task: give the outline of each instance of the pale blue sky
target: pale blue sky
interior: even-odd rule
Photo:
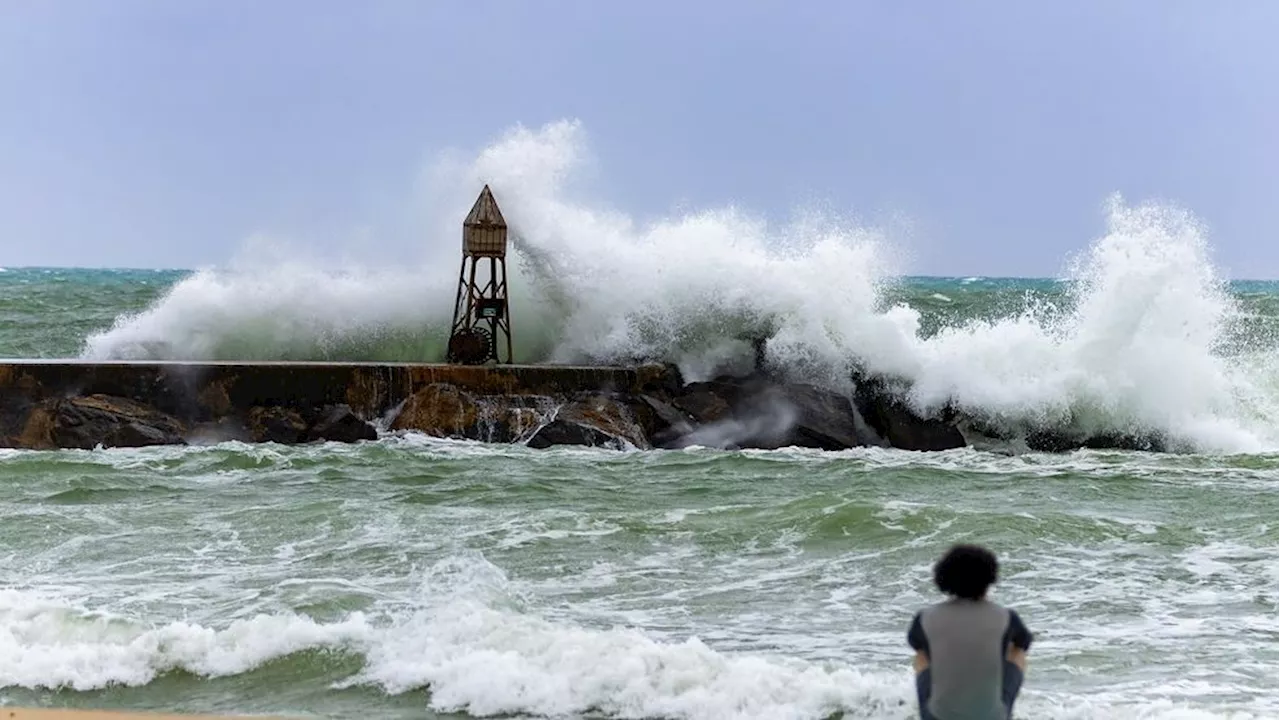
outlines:
[[[1218,263],[1233,276],[1273,278],[1277,275],[1278,25],[1276,0],[1021,2],[685,2],[527,1],[377,2],[205,0],[14,0],[0,3],[0,265],[189,267],[227,262],[246,236],[262,230],[325,244],[359,229],[387,235],[387,247],[413,241],[409,216],[416,179],[439,151],[452,147],[473,153],[518,122],[533,128],[565,117],[581,120],[595,157],[592,194],[643,220],[675,208],[735,205],[779,220],[814,201],[877,222],[910,223],[911,272],[926,274],[1048,275],[1104,229],[1103,203],[1115,191],[1134,201],[1163,197],[1192,211],[1208,224]]]

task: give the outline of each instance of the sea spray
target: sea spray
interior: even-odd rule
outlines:
[[[1276,425],[1257,415],[1256,402],[1273,400],[1249,386],[1241,403],[1238,375],[1231,371],[1232,359],[1219,354],[1223,329],[1238,312],[1209,261],[1202,230],[1187,213],[1160,205],[1125,206],[1117,196],[1109,202],[1108,232],[1075,262],[1066,311],[1051,317],[1032,311],[1000,320],[972,322],[944,329],[931,338],[918,340],[904,374],[915,381],[911,397],[923,410],[949,402],[995,421],[1078,427],[1082,432],[1159,432],[1189,446],[1237,451],[1260,450]]]
[[[893,316],[876,313],[876,284],[886,271],[872,233],[830,225],[815,235],[812,221],[776,230],[734,209],[697,212],[637,228],[630,218],[577,205],[561,195],[562,185],[580,155],[581,133],[575,124],[560,123],[536,132],[517,129],[488,149],[456,178],[459,187],[491,182],[512,225],[512,309],[517,353],[525,361],[596,362],[666,358],[685,364],[687,375],[697,379],[750,352],[749,339],[772,334],[774,355],[792,359],[789,368],[809,363],[837,380],[849,358],[846,323],[832,323],[832,311],[883,327],[882,333],[897,335]],[[387,359],[385,337],[418,337],[422,344],[395,360],[439,360],[446,335],[457,271],[456,255],[415,270],[347,267],[335,272],[308,260],[304,252],[286,262],[263,258],[254,250],[225,270],[207,269],[176,285],[167,296],[141,314],[120,318],[111,330],[88,337],[83,355],[90,358],[261,359]],[[435,241],[456,253],[457,228]],[[471,198],[465,198],[449,216],[461,219]]]
[[[261,260],[250,254],[227,270],[204,270],[180,282],[153,306],[86,340],[88,358],[441,360],[456,281],[457,225],[481,183],[490,183],[512,227],[511,288],[515,351],[519,362],[614,363],[654,360],[676,362],[690,381],[752,367],[752,338],[768,337],[767,360],[795,379],[846,388],[852,368],[904,378],[914,384],[909,399],[923,413],[951,404],[998,427],[1063,426],[1080,432],[1153,433],[1186,450],[1244,452],[1276,448],[1276,336],[1240,331],[1244,319],[1214,273],[1203,229],[1187,212],[1165,206],[1108,201],[1107,230],[1069,269],[1067,284],[1050,298],[1034,295],[994,317],[961,316],[932,330],[918,308],[890,300],[897,273],[889,239],[874,231],[812,215],[790,225],[772,225],[737,208],[697,210],[646,223],[575,200],[571,184],[587,153],[579,124],[561,121],[537,130],[516,127],[467,164],[450,161],[435,168],[435,235],[424,267],[328,269],[300,258]]]
[[[415,353],[431,350],[420,346],[424,330],[434,322],[447,326],[454,288],[444,282],[431,282],[432,276],[404,269],[326,268],[301,257],[288,259],[277,242],[246,246],[228,269],[204,268],[175,284],[158,302],[140,313],[118,317],[112,329],[87,337],[83,356],[92,359],[211,359],[215,360],[318,359],[364,356],[370,360],[392,360],[393,347],[408,343]]]

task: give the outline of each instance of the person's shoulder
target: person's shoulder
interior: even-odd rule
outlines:
[[[1030,631],[1018,613],[1014,608],[1006,606],[1002,606],[1004,610],[1008,613],[1008,620],[1006,632],[1006,637],[1015,645],[1025,650],[1029,648],[1034,638],[1034,634]]]
[[[1016,622],[1020,622],[1021,618],[1019,612],[1013,606],[995,603],[992,603],[1004,611],[1008,613],[1011,619]]]
[[[1018,611],[1014,607],[1004,606],[1009,615],[1011,623],[1016,625],[1025,626],[1022,618]]]
[[[932,614],[936,614],[940,610],[948,606],[950,601],[948,600],[943,600],[920,608],[915,614],[916,618],[922,619]]]

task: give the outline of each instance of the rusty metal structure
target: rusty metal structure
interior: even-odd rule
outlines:
[[[479,365],[491,362],[511,364],[512,356],[507,274],[505,261],[508,228],[489,186],[485,185],[463,225],[463,253],[458,290],[447,349],[447,362],[456,364]]]

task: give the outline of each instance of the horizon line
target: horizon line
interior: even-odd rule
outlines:
[[[10,266],[0,265],[0,273],[11,271],[54,270],[96,271],[115,272],[193,273],[213,267],[197,268],[163,267],[92,266],[71,266],[37,265]],[[968,279],[983,280],[1045,280],[1059,282],[1069,282],[1070,278],[1046,276],[986,275],[974,274],[940,275],[902,274],[887,277],[910,280],[915,279],[927,280],[938,279],[964,280]],[[1228,277],[1227,282],[1280,283],[1280,278],[1258,278]]]

